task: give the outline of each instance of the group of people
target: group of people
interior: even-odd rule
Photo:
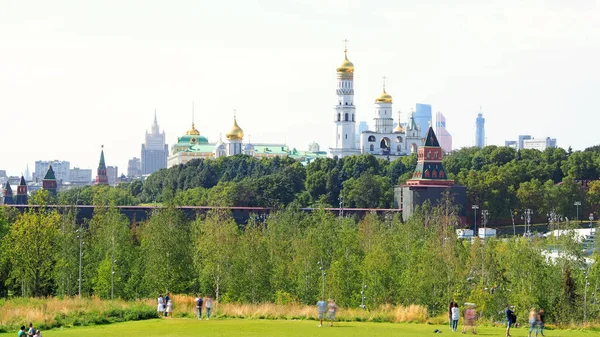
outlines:
[[[28,330],[24,325],[20,327],[20,329],[18,333],[18,337],[42,337],[41,331],[34,328],[32,322],[31,324],[30,322]]]
[[[542,307],[538,312],[535,307],[532,307],[529,313],[528,324],[529,322],[529,332],[528,337],[531,337],[531,333],[535,331],[535,336],[537,337],[539,332],[543,337],[544,335],[543,331],[544,329],[545,312]],[[507,322],[506,337],[510,337],[510,331],[511,327],[515,326],[516,322],[516,316],[511,306],[507,305],[505,310]]]
[[[317,303],[318,315],[318,317],[320,321],[319,327],[322,327],[325,314],[327,311],[330,322],[330,326],[333,326],[333,322],[335,321],[336,314],[338,309],[337,305],[333,299],[329,299],[327,303],[322,297]]]
[[[202,320],[202,311],[203,305],[206,310],[206,319],[209,320],[211,315],[211,313],[213,306],[213,301],[211,296],[207,296],[206,299],[199,295],[197,295],[194,301],[196,306],[198,320]]]
[[[159,294],[158,299],[158,304],[157,308],[158,316],[161,317],[163,316],[166,317],[172,316],[172,312],[173,306],[172,302],[170,298],[170,294],[167,292],[165,296],[163,298],[163,294]]]
[[[472,333],[476,335],[476,321],[477,317],[475,305],[472,303],[465,303],[466,308],[464,313],[464,317],[462,333],[466,333],[471,328]],[[448,314],[450,327],[453,332],[457,332],[458,322],[461,316],[459,307],[457,302],[452,301],[449,303]]]

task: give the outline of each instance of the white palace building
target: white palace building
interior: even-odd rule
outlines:
[[[420,127],[415,123],[412,112],[407,123],[404,124],[400,122],[400,113],[399,111],[397,125],[394,129],[394,123],[392,105],[392,96],[386,92],[384,82],[382,94],[375,99],[374,116],[374,130],[363,131],[359,136],[359,140],[355,140],[356,120],[356,108],[354,104],[354,88],[353,84],[354,64],[347,59],[347,50],[344,50],[344,60],[337,69],[337,103],[334,108],[335,138],[335,147],[331,148],[329,154],[332,157],[336,156],[341,157],[352,155],[368,153],[380,157],[389,159],[396,156],[403,156],[415,153],[423,141],[420,136]]]

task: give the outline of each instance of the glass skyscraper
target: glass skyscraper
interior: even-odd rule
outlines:
[[[483,148],[485,145],[485,118],[482,117],[482,113],[479,113],[477,118],[476,119],[476,128],[475,145],[476,147]]]
[[[432,115],[432,110],[431,105],[418,103],[416,105],[416,110],[414,114],[414,118],[415,122],[420,128],[420,134],[421,138],[426,138],[430,124],[433,120]]]

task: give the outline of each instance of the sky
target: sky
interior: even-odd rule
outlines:
[[[344,39],[348,39],[348,58],[355,64],[355,100],[358,121],[373,122],[375,98],[381,93],[382,79],[385,75],[387,92],[393,96],[395,111],[401,110],[404,120],[417,103],[431,104],[433,112],[441,111],[446,117],[455,148],[474,145],[475,121],[480,108],[486,120],[487,145],[501,145],[521,134],[557,138],[559,147],[580,149],[600,143],[600,103],[600,2],[592,0],[508,0],[500,1],[452,0],[389,1],[361,0],[119,1],[20,1],[0,0],[0,169],[17,176],[37,160],[69,160],[72,167],[96,169],[102,144],[108,165],[116,165],[126,173],[128,159],[139,156],[145,132],[150,128],[156,110],[160,128],[165,130],[169,147],[190,128],[194,101],[196,128],[213,143],[231,128],[235,108],[238,122],[252,142],[284,143],[303,150],[314,140],[325,150],[334,145],[333,109],[336,102],[336,68],[343,59]]]

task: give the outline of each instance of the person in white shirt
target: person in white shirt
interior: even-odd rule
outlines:
[[[452,331],[456,332],[457,330],[458,322],[460,317],[460,313],[457,302],[456,304],[455,302],[453,306],[451,309],[452,327]]]

